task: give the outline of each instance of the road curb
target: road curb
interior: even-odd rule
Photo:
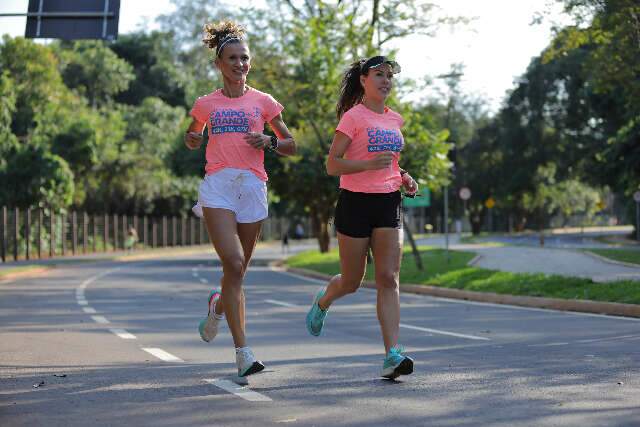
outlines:
[[[523,296],[480,292],[446,288],[431,285],[401,284],[399,289],[404,292],[456,299],[498,304],[547,309],[620,316],[640,318],[640,305],[636,304],[613,303],[588,300],[573,300],[554,298]],[[286,271],[318,279],[329,280],[332,276],[305,269],[289,267],[283,264],[279,266]],[[363,286],[370,288],[375,288],[375,283],[370,281],[363,281]]]
[[[482,257],[483,256],[479,254],[475,254],[477,255],[467,263],[467,266],[475,266],[476,263],[479,262]]]
[[[614,265],[623,266],[633,268],[640,269],[640,265],[638,264],[629,263],[621,261],[613,260],[611,259],[595,253],[588,250],[584,250],[583,253],[594,258],[606,263]]]

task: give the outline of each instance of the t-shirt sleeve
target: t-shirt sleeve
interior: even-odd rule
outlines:
[[[284,110],[284,107],[270,95],[266,95],[263,101],[263,118],[267,123],[270,122]]]
[[[202,97],[197,99],[196,100],[189,114],[197,121],[202,123],[206,123],[208,118],[208,113],[206,109],[205,104]]]
[[[355,138],[357,129],[356,122],[352,114],[349,114],[348,110],[341,118],[335,130],[340,132],[346,135],[352,140]]]

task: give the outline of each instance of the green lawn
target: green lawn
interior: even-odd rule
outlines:
[[[569,299],[581,299],[640,304],[640,281],[620,281],[603,284],[594,282],[589,279],[547,275],[543,274],[513,273],[482,269],[465,265],[476,255],[470,252],[450,251],[450,261],[447,265],[444,250],[425,247],[420,248],[425,271],[418,271],[412,254],[409,248],[405,248],[401,271],[401,283],[423,284],[474,291],[516,295],[549,297]],[[286,261],[288,266],[308,269],[328,274],[338,274],[339,268],[337,251],[334,250],[327,254],[321,254],[316,251],[310,251],[293,256]],[[368,265],[366,278],[372,281],[372,266]]]
[[[640,265],[640,249],[590,249],[589,251],[599,255],[613,260],[636,264]]]

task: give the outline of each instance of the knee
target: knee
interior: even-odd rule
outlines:
[[[397,273],[393,271],[385,271],[381,272],[376,272],[376,282],[378,286],[378,289],[395,290],[399,289],[399,278]]]
[[[243,278],[246,268],[246,264],[244,258],[240,256],[236,256],[227,259],[223,261],[223,269],[224,275],[238,279]]]

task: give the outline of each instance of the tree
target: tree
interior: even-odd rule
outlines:
[[[117,94],[127,89],[130,83],[135,77],[132,66],[124,60],[119,57],[101,41],[74,41],[72,49],[64,49],[60,52],[62,73],[65,84],[69,87],[77,90],[88,99],[90,105],[95,109],[111,102]]]
[[[132,66],[135,77],[130,83],[128,88],[115,96],[116,102],[134,105],[140,105],[147,97],[158,97],[169,105],[187,107],[186,88],[191,73],[186,73],[184,67],[180,67],[180,59],[179,50],[171,32],[154,31],[150,33],[139,32],[122,35],[117,41],[109,46],[118,56]]]

